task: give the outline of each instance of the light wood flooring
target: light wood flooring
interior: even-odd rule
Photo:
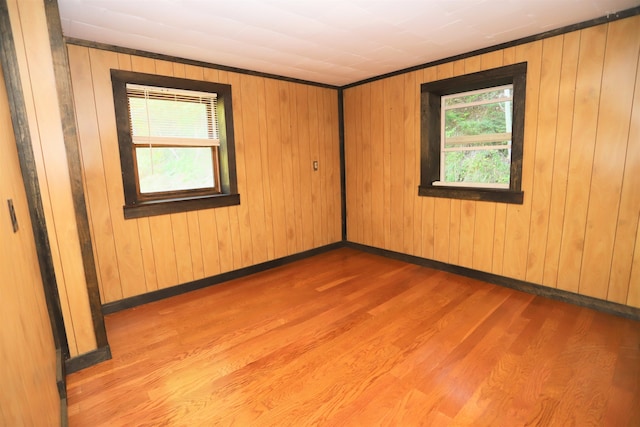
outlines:
[[[193,426],[231,425],[242,426],[373,426],[640,426],[640,322],[634,321],[442,272],[343,248],[251,276],[105,316],[113,359],[68,376],[69,426]]]

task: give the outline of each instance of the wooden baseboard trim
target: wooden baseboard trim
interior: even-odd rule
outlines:
[[[60,400],[60,426],[63,427],[68,427],[68,406],[67,399],[66,397]]]
[[[264,271],[335,249],[343,246],[343,241],[334,243],[299,253],[228,272],[179,285],[108,303],[102,305],[102,310],[105,315],[144,304],[179,295],[188,292]]]
[[[60,426],[64,427],[68,426],[67,398],[66,387],[66,372],[64,359],[62,355],[62,351],[59,347],[56,351],[56,381],[60,402]]]
[[[428,259],[351,242],[344,242],[345,246],[377,255],[452,273],[520,291],[561,301],[634,320],[640,320],[640,309],[624,305],[553,288],[489,273]]]
[[[57,387],[60,399],[66,399],[66,376],[65,363],[63,358],[61,349],[56,349],[56,379]]]
[[[97,349],[69,359],[65,361],[65,366],[67,374],[76,372],[104,361],[111,359],[111,353],[109,345],[97,348]]]

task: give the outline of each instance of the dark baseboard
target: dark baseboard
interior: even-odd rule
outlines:
[[[56,351],[56,381],[60,402],[60,426],[64,427],[68,426],[67,397],[66,388],[66,374],[65,363],[62,355],[62,351],[59,347]]]
[[[60,426],[63,427],[68,427],[68,410],[67,401],[66,397],[60,400]]]
[[[56,379],[57,387],[60,399],[66,399],[66,368],[61,349],[56,349]]]
[[[66,374],[73,373],[107,360],[111,359],[111,353],[109,345],[100,347],[95,350],[83,354],[69,359],[65,361]]]
[[[179,295],[188,292],[250,275],[277,267],[335,249],[343,246],[343,242],[338,242],[309,250],[299,253],[236,270],[231,271],[179,285],[116,301],[102,305],[103,314],[109,314],[148,303]]]
[[[624,305],[553,288],[472,269],[415,256],[369,246],[351,242],[344,242],[344,246],[377,255],[452,273],[520,291],[561,301],[634,320],[640,320],[640,309]]]

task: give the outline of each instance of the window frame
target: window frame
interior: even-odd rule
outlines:
[[[527,62],[516,64],[421,84],[421,139],[419,196],[426,196],[519,204],[523,203],[524,195],[521,189],[526,87]],[[437,184],[433,183],[440,180],[441,158],[441,100],[443,96],[506,85],[513,85],[512,137],[511,150],[510,180],[508,188],[498,188]]]
[[[237,188],[231,85],[209,82],[112,69],[111,74],[119,151],[122,170],[122,178],[125,203],[123,207],[125,219],[136,218],[241,204]],[[135,156],[135,147],[131,133],[128,98],[126,87],[128,83],[139,85],[217,94],[217,112],[220,146],[216,149],[212,149],[212,159],[214,171],[217,167],[219,179],[219,188],[170,191],[150,194],[140,193]]]

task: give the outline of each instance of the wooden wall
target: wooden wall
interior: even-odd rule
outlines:
[[[629,18],[384,79],[346,89],[344,94],[348,240],[359,243],[436,260],[640,308],[640,75],[638,68],[640,45],[640,16]],[[419,127],[419,96],[422,83],[524,61],[528,62],[523,175],[524,205],[418,197],[420,140]]]
[[[12,32],[15,44],[22,88],[26,106],[29,128],[35,159],[47,229],[70,353],[72,357],[95,350],[97,346],[89,303],[85,273],[75,212],[56,84],[44,1],[29,1],[7,0]]]
[[[336,90],[288,82],[74,45],[68,46],[88,206],[102,302],[107,303],[280,258],[341,240],[340,189],[337,95]],[[124,220],[122,208],[124,203],[110,73],[111,68],[231,84],[234,116],[238,182],[241,204],[236,206],[135,219]],[[319,160],[319,171],[313,172],[312,160]]]
[[[11,119],[7,94],[2,73],[0,68],[0,158],[2,162],[0,174],[0,322],[2,329],[0,336],[0,376],[2,383],[0,390],[0,426],[54,426],[60,423],[60,402],[56,384],[56,353],[46,305],[24,186],[21,173]],[[18,231],[14,234],[7,204],[9,198],[13,201],[18,222]]]

